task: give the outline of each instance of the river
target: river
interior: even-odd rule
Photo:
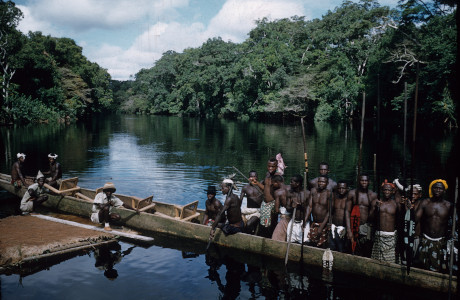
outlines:
[[[47,153],[56,152],[64,171],[64,177],[79,177],[79,186],[98,188],[108,181],[114,182],[119,193],[144,197],[154,194],[154,200],[182,205],[200,199],[199,207],[204,208],[207,185],[218,185],[224,177],[235,173],[240,189],[246,182],[235,170],[234,166],[246,174],[254,168],[262,178],[265,173],[268,158],[282,152],[287,167],[286,172],[286,183],[293,174],[304,174],[304,152],[300,122],[241,122],[216,119],[212,120],[159,116],[101,115],[91,121],[68,125],[42,125],[1,128],[0,171],[8,174],[18,152],[26,153],[25,168],[27,175],[35,175],[38,169],[47,170]],[[361,279],[352,281],[345,276],[334,275],[334,281],[322,280],[320,271],[309,270],[299,273],[298,266],[292,266],[286,276],[283,262],[267,262],[263,259],[240,253],[220,253],[214,249],[213,256],[204,256],[203,245],[188,241],[158,236],[153,246],[147,248],[123,242],[119,243],[120,249],[111,250],[118,256],[114,268],[119,276],[114,280],[109,280],[97,265],[97,255],[93,252],[75,257],[31,274],[21,275],[0,275],[1,293],[2,299],[59,299],[104,298],[123,299],[127,298],[190,299],[249,299],[311,297],[322,299],[356,299],[361,294],[381,299],[426,298],[431,294],[389,289],[374,282],[366,283]],[[306,138],[309,167],[308,178],[318,176],[318,164],[326,160],[330,165],[330,177],[336,180],[345,179],[355,187],[359,151],[360,129],[349,124],[306,123]],[[407,143],[405,155],[401,125],[382,126],[378,133],[372,121],[366,123],[364,132],[362,168],[371,178],[371,188],[377,189],[378,185],[375,181],[392,180],[405,174],[408,179],[411,173],[411,135],[407,135]],[[448,197],[452,198],[454,187],[454,172],[451,167],[456,161],[454,153],[459,146],[455,144],[456,132],[437,129],[418,130],[417,137],[414,176],[426,191],[430,181],[437,178],[447,179],[450,186]],[[17,214],[19,201],[1,191],[2,215]],[[374,174],[374,158],[378,168]]]

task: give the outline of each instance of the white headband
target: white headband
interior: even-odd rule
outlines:
[[[420,192],[422,191],[422,187],[418,184],[414,184],[413,187],[413,188],[418,190]],[[409,191],[410,191],[411,187],[410,185],[404,190]]]
[[[59,156],[56,154],[53,155],[52,153],[51,153],[47,155],[49,156],[47,157],[55,159]]]
[[[24,158],[27,156],[23,153],[17,153],[17,158],[23,157]]]

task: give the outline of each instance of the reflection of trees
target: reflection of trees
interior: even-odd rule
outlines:
[[[116,269],[114,269],[114,265],[120,262],[123,257],[131,253],[135,246],[133,246],[124,251],[121,251],[121,247],[119,243],[114,243],[116,244],[104,245],[98,248],[94,251],[95,263],[95,267],[100,270],[104,270],[104,274],[109,280],[113,280],[118,277],[118,273]]]

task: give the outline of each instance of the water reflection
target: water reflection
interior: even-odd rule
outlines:
[[[120,263],[123,257],[130,254],[136,246],[130,246],[126,251],[121,251],[121,244],[117,243],[107,245],[103,245],[99,247],[94,250],[95,266],[98,270],[104,271],[104,275],[107,279],[111,280],[115,280],[118,276],[118,271],[114,267],[114,265]]]

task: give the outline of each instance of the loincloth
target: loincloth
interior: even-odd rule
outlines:
[[[272,239],[274,240],[281,241],[286,241],[287,239],[287,230],[290,219],[290,217],[284,216],[286,217],[282,217],[278,223],[272,235]]]
[[[318,231],[321,224],[317,223],[312,223],[310,226],[310,230],[308,234],[308,238],[311,239],[309,240],[319,246],[323,245],[328,239],[328,233],[329,231],[328,226],[325,226],[321,232]]]
[[[258,208],[241,208],[241,210],[242,216],[245,221],[245,223],[251,219],[253,217],[261,218],[260,217],[260,209]]]
[[[387,262],[395,263],[396,258],[396,254],[395,250],[396,246],[396,231],[394,232],[376,231],[375,234],[374,242],[372,250],[371,258]]]
[[[260,210],[260,224],[265,227],[270,227],[272,222],[271,218],[274,211],[275,201],[272,201],[268,203],[264,202],[262,202]]]
[[[223,231],[225,235],[229,235],[239,233],[237,232],[242,232],[244,228],[244,223],[245,222],[241,221],[240,222],[238,225],[227,223],[223,226],[222,231]]]
[[[304,234],[309,232],[310,230],[310,222],[307,222],[307,223],[304,230],[304,232],[302,226],[302,221],[293,220],[291,219],[289,223],[287,228],[287,232],[288,236],[287,239],[289,239],[289,234],[291,230],[292,225],[293,227],[292,229],[291,242],[300,243],[301,243],[302,239],[302,230],[304,233],[303,236],[303,242],[309,242],[308,234]]]
[[[446,246],[447,244],[445,238],[438,238],[434,239],[424,234],[421,238],[416,259],[425,269],[438,272],[441,271],[448,271],[447,250]]]

